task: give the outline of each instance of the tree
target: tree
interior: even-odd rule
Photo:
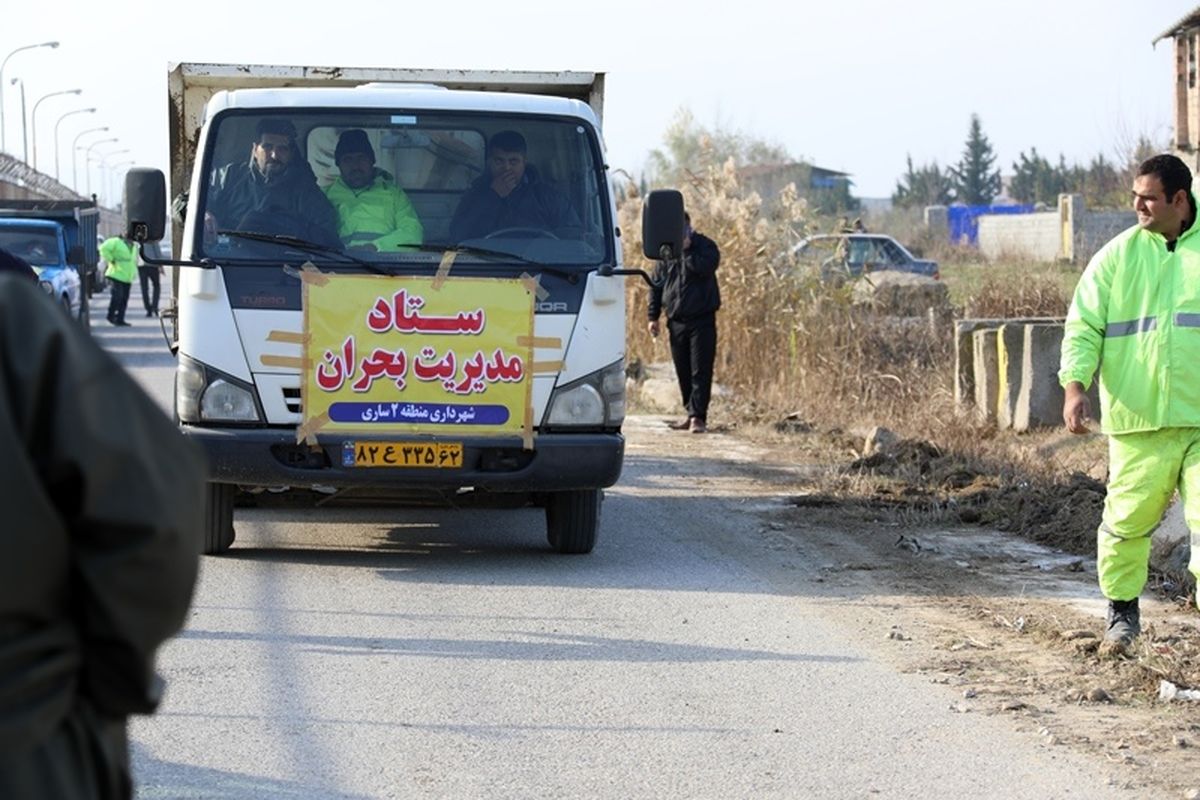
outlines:
[[[679,186],[711,164],[723,164],[732,158],[735,167],[757,164],[781,164],[790,162],[791,158],[783,146],[751,137],[736,131],[730,131],[719,123],[711,129],[699,124],[688,108],[679,108],[664,135],[664,147],[654,149],[649,156],[648,169],[651,186]]]
[[[900,207],[921,207],[931,205],[946,205],[953,199],[951,178],[938,165],[936,161],[918,168],[914,168],[912,157],[908,154],[906,172],[898,182],[892,197],[893,203]]]
[[[972,114],[969,131],[962,157],[957,166],[950,168],[956,199],[969,205],[988,205],[1000,193],[1001,187],[1000,171],[994,168],[996,158],[989,141],[983,133],[981,123],[977,114]]]
[[[1061,155],[1059,167],[1054,167],[1032,147],[1028,156],[1023,151],[1019,155],[1019,160],[1013,164],[1014,173],[1010,188],[1010,193],[1014,199],[1022,203],[1032,204],[1041,202],[1050,205],[1056,204],[1058,195],[1068,190],[1069,172]]]

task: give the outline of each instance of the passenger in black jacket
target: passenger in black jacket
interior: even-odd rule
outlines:
[[[289,120],[267,118],[258,122],[249,160],[230,163],[214,172],[210,184],[206,210],[206,226],[216,230],[239,230],[290,235],[313,243],[340,248],[341,243],[337,233],[337,212],[318,185],[313,171],[297,147],[294,127]]]
[[[4,515],[0,530],[0,798],[19,800],[124,800],[132,796],[126,727],[127,715],[153,713],[164,686],[155,671],[155,651],[184,623],[198,569],[205,474],[203,454],[179,434],[172,422],[121,367],[57,308],[32,280],[0,273],[0,454],[0,504]]]
[[[487,172],[475,181],[462,198],[451,222],[449,232],[453,244],[512,228],[529,228],[547,231],[556,235],[578,235],[582,223],[565,195],[553,186],[541,179],[536,169],[526,162],[527,145],[523,136],[515,131],[503,131],[494,135],[488,143]]]
[[[712,240],[692,229],[690,215],[685,215],[686,226],[682,260],[658,263],[656,271],[656,286],[650,291],[649,308],[649,331],[653,337],[659,334],[659,314],[665,309],[672,357],[688,417],[686,421],[671,424],[675,429],[689,429],[694,433],[706,433],[717,338],[716,313],[721,304],[716,272],[720,262],[719,248]]]

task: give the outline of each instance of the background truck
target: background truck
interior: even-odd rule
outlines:
[[[596,541],[603,490],[621,474],[625,404],[625,299],[615,207],[600,132],[602,73],[319,68],[181,63],[169,72],[171,187],[176,193],[172,237],[174,348],[178,358],[175,411],[183,432],[206,449],[210,464],[204,552],[221,553],[234,542],[233,497],[240,488],[291,486],[349,495],[378,493],[455,505],[542,506],[550,545],[561,553],[590,553]],[[363,249],[313,233],[315,222],[289,206],[291,194],[232,212],[226,183],[261,157],[260,141],[286,153],[294,193],[330,189],[339,178],[337,147],[346,132],[368,142],[376,168],[404,190],[424,230],[419,241]],[[536,181],[570,210],[551,226],[513,225],[487,232],[455,233],[462,198],[490,182],[489,141],[520,132],[528,182]],[[142,242],[164,239],[167,189],[161,172],[135,168],[126,179],[126,230]],[[363,314],[354,312],[322,331],[310,300],[327,282],[350,291],[366,285],[388,338],[355,351]],[[505,315],[521,322],[508,297],[526,290],[525,332],[472,351],[471,336]],[[364,393],[362,403],[341,384],[343,377]],[[682,235],[682,206],[669,228]],[[326,392],[343,392],[316,414]],[[525,400],[488,401],[505,393]]]
[[[98,274],[98,230],[100,213],[94,200],[0,200],[0,244],[41,271],[42,285],[56,295],[55,299],[84,325],[88,324],[88,299],[102,279]]]

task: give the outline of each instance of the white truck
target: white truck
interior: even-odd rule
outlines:
[[[600,131],[603,74],[180,64],[170,71],[171,184],[178,192],[172,258],[143,260],[175,266],[175,412],[182,432],[205,448],[210,464],[203,552],[222,553],[234,542],[233,500],[238,489],[286,486],[344,493],[385,491],[399,497],[508,506],[531,503],[545,507],[549,545],[561,553],[588,553],[596,542],[603,492],[621,475],[625,408],[625,294],[621,266],[620,236]],[[126,232],[144,243],[165,237],[167,182],[158,170],[135,169],[126,177]],[[656,193],[643,220],[647,254],[670,257],[682,244],[682,202],[677,193]],[[350,164],[368,157],[373,178],[366,185]]]

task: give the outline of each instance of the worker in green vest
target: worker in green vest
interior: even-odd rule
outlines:
[[[1098,531],[1097,560],[1100,589],[1109,602],[1104,650],[1123,654],[1141,631],[1138,599],[1146,582],[1152,535],[1177,489],[1183,501],[1185,518],[1191,531],[1200,531],[1200,232],[1196,225],[1197,211],[1189,168],[1175,155],[1157,155],[1140,164],[1133,185],[1133,202],[1138,224],[1113,238],[1091,259],[1076,288],[1065,327],[1059,380],[1065,390],[1063,417],[1068,431],[1086,434],[1092,410],[1086,393],[1098,369],[1102,429],[1109,437],[1109,478],[1102,522]],[[1193,534],[1189,571],[1200,578],[1200,549]]]
[[[345,248],[382,252],[395,252],[406,245],[421,245],[423,237],[423,227],[408,197],[388,172],[377,167],[373,148],[366,132],[360,129],[350,129],[341,134],[335,149],[335,161],[341,175],[324,192],[337,211],[339,236]]]
[[[110,300],[107,316],[108,322],[115,326],[131,326],[124,320],[129,299],[132,282],[137,276],[137,249],[132,240],[123,235],[107,239],[100,246],[99,253],[108,265],[104,276],[110,281]]]

